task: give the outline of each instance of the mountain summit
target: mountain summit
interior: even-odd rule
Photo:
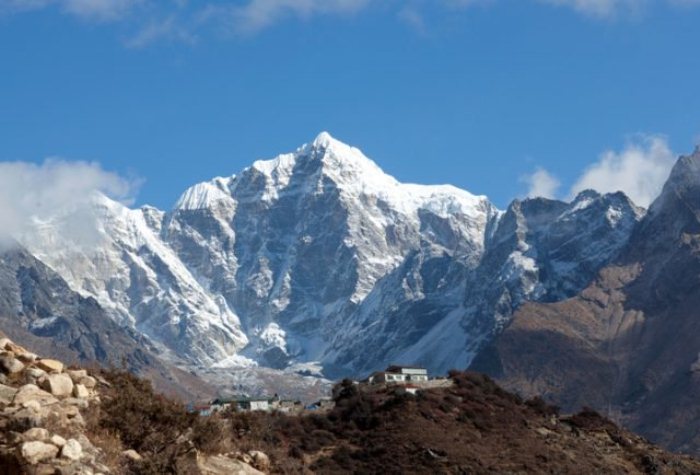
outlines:
[[[572,203],[541,199],[517,201],[501,212],[488,199],[448,185],[430,186],[400,183],[357,149],[321,133],[313,142],[270,160],[258,160],[235,176],[219,177],[186,189],[172,210],[165,212],[149,207],[132,210],[103,197],[84,210],[68,210],[22,236],[23,245],[62,276],[82,296],[95,298],[111,318],[147,337],[160,350],[163,357],[194,369],[266,367],[336,376],[366,373],[392,363],[422,364],[437,372],[468,365],[481,348],[509,322],[513,311],[527,301],[556,301],[576,294],[621,250],[643,212],[621,194],[582,193]],[[69,226],[85,215],[98,238],[75,247]]]

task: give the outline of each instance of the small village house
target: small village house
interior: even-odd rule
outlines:
[[[271,408],[271,398],[267,397],[259,397],[237,396],[238,397],[226,398],[218,398],[211,402],[211,412],[218,412],[231,408],[237,411],[245,412],[252,411],[269,411]]]
[[[427,369],[413,366],[390,365],[386,370],[374,373],[367,378],[366,382],[370,384],[392,383],[397,384],[418,383],[427,382],[429,378]]]

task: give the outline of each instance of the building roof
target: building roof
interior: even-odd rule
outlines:
[[[403,369],[415,370],[426,371],[427,373],[427,369],[422,367],[413,366],[399,365],[390,365],[385,371],[390,373],[394,373]]]

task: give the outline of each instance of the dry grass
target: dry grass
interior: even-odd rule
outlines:
[[[103,375],[112,385],[103,391],[103,402],[98,413],[89,417],[91,436],[107,451],[110,461],[117,460],[121,473],[157,474],[178,473],[195,473],[191,463],[193,450],[209,453],[260,450],[269,455],[275,473],[632,473],[644,473],[668,466],[674,467],[675,474],[700,472],[700,462],[665,453],[619,428],[593,411],[586,411],[571,417],[559,417],[558,409],[537,398],[526,401],[502,389],[488,377],[475,373],[452,372],[451,376],[455,384],[449,388],[426,390],[414,396],[399,387],[376,387],[358,386],[346,381],[337,386],[335,392],[336,407],[330,412],[292,416],[276,413],[228,413],[206,418],[188,414],[180,403],[155,394],[149,384],[127,373],[110,370]],[[127,466],[118,460],[121,449],[133,448],[146,457],[143,463]]]
[[[155,393],[149,382],[123,370],[103,370],[100,375],[109,382],[109,386],[100,388],[102,403],[91,410],[87,419],[89,436],[94,443],[105,451],[109,464],[122,473],[155,474],[179,473],[178,464],[193,449],[208,453],[219,452],[229,447],[224,424],[218,417],[202,418],[187,412],[185,406],[176,400]],[[139,463],[129,463],[121,457],[121,452],[128,449],[134,449],[145,458]]]

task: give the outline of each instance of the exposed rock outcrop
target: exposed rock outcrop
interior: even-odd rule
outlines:
[[[90,390],[85,387],[76,395],[72,377],[76,372],[65,372],[63,363],[50,359],[42,359],[6,339],[0,340],[0,353],[4,363],[3,383],[0,387],[0,468],[4,468],[6,473],[47,474],[51,473],[74,474],[110,473],[109,467],[105,465],[103,453],[91,443],[84,433],[86,425],[83,410],[100,402],[95,384]],[[14,371],[19,361],[25,361],[21,369]],[[87,371],[79,373],[82,378],[89,378]]]
[[[591,406],[656,442],[675,450],[700,454],[700,436],[697,429],[700,423],[700,378],[696,370],[700,345],[700,198],[700,149],[693,154],[679,159],[660,195],[633,233],[628,244],[615,262],[602,270],[592,284],[574,298],[551,304],[526,304],[516,314],[511,324],[475,361],[473,369],[490,373],[509,389],[528,395],[540,394],[567,410],[573,410],[585,405]]]
[[[102,400],[100,392],[110,389],[110,383],[98,374],[91,375],[87,370],[72,368],[57,360],[40,358],[3,337],[0,341],[0,355],[7,364],[2,366],[0,390],[0,473],[40,475],[83,475],[139,473],[143,466],[155,471],[160,466],[132,449],[123,450],[119,456],[115,454],[122,442],[100,429],[103,424],[100,420]],[[254,475],[262,473],[254,467],[269,469],[269,459],[261,452],[250,458],[252,466],[234,456],[215,455],[198,452],[185,436],[171,442],[177,457],[186,463],[178,473],[190,475],[225,475],[235,473]],[[167,417],[167,409],[159,405],[160,397],[151,393],[152,417]],[[12,371],[15,361],[26,361],[21,371]],[[111,392],[108,401],[120,396]],[[181,448],[187,449],[185,455],[178,455]],[[135,431],[145,431],[147,427],[136,427]],[[143,418],[140,423],[147,424],[149,419]],[[192,463],[186,464],[190,453]],[[128,414],[121,413],[116,416],[127,417]]]

